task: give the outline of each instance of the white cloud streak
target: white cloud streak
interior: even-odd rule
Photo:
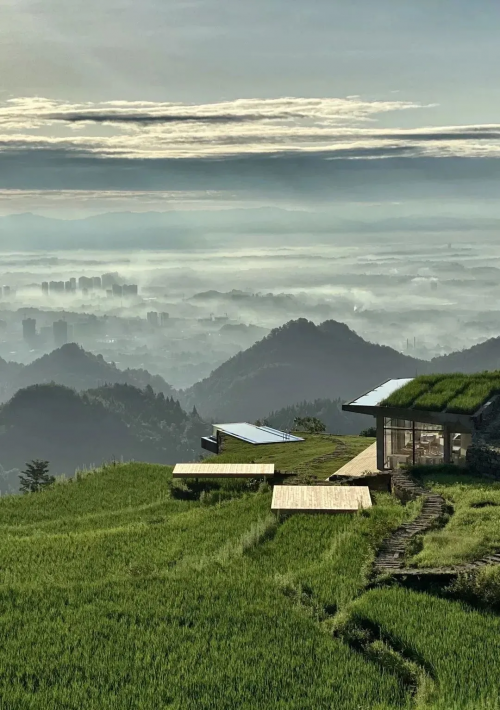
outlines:
[[[374,125],[382,114],[424,110],[431,107],[407,101],[365,101],[356,96],[345,98],[318,98],[242,99],[233,101],[198,105],[171,103],[113,101],[98,103],[66,103],[38,97],[12,99],[0,105],[0,152],[55,150],[86,155],[135,159],[194,158],[219,158],[260,154],[323,152],[333,158],[382,158],[397,155],[407,157],[500,157],[500,124],[392,129],[381,128]]]

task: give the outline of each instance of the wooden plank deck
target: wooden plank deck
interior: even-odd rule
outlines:
[[[334,480],[335,476],[361,476],[367,472],[374,473],[378,472],[377,466],[376,443],[373,443],[363,451],[337,471],[330,477],[330,480]]]
[[[273,491],[273,497],[271,507],[273,511],[288,513],[328,513],[355,512],[360,508],[369,508],[372,504],[369,489],[365,486],[354,486],[350,487],[321,485],[315,486],[275,485]]]
[[[253,464],[215,463],[211,464],[205,463],[186,463],[175,465],[173,473],[174,478],[218,477],[251,478],[273,477],[275,470],[274,464]]]

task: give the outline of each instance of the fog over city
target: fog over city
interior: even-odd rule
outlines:
[[[465,2],[414,5],[383,0],[373,14],[371,3],[273,3],[234,7],[209,0],[181,3],[145,0],[140,9],[120,0],[110,9],[94,1],[64,13],[57,2],[23,4],[23,12],[0,11],[0,62],[5,80],[0,98],[0,356],[26,364],[68,340],[123,367],[145,368],[177,388],[187,388],[225,361],[291,319],[338,320],[369,340],[424,359],[474,345],[499,334],[500,130],[496,85],[498,8],[491,4],[474,13]],[[12,62],[12,42],[19,61]]]
[[[251,238],[245,246],[163,251],[84,251],[3,253],[0,258],[2,297],[0,304],[0,357],[26,363],[70,340],[122,367],[146,368],[179,389],[190,386],[241,349],[245,349],[288,320],[303,317],[318,323],[331,319],[343,322],[367,339],[425,359],[470,346],[500,334],[500,248],[492,236],[482,233],[473,244],[467,234],[419,234],[417,239],[409,233],[394,234],[375,244],[368,235],[359,235],[341,245],[253,247]],[[68,327],[59,334],[54,332],[54,321],[65,321]],[[37,321],[23,333],[23,320]]]

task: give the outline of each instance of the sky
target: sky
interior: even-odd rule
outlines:
[[[60,215],[127,209],[138,210],[276,204],[299,207],[351,202],[407,202],[433,214],[433,204],[498,199],[500,179],[500,95],[498,88],[500,5],[497,0],[377,0],[253,0],[247,3],[224,0],[74,0],[1,0],[0,15],[0,214],[30,211]]]

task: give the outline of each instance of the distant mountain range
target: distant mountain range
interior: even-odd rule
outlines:
[[[18,363],[8,362],[0,358],[0,401],[4,402],[14,395],[18,390],[33,385],[53,382],[80,391],[95,388],[107,384],[127,384],[140,388],[150,385],[155,392],[168,396],[176,396],[175,390],[160,376],[150,374],[147,370],[135,369],[121,370],[111,363],[106,362],[102,356],[90,354],[74,343],[69,343],[25,366]]]
[[[444,232],[477,230],[490,231],[500,229],[500,218],[471,218],[403,216],[369,221],[339,218],[329,211],[290,210],[272,207],[257,208],[152,212],[112,212],[80,219],[64,220],[27,213],[17,214],[0,217],[0,244],[3,251],[45,250],[88,249],[187,249],[208,246],[214,242],[213,238],[207,239],[207,235],[229,235],[232,243],[241,235],[254,235],[270,233],[289,235],[311,234],[316,233],[326,235],[328,241],[333,234],[405,232],[411,231]]]
[[[407,356],[389,347],[368,342],[344,324],[331,320],[317,325],[305,319],[298,319],[272,331],[260,341],[226,361],[202,381],[185,390],[176,391],[161,377],[142,370],[121,370],[101,356],[88,353],[75,344],[68,344],[26,366],[0,360],[0,401],[6,402],[19,390],[33,385],[54,383],[72,388],[80,392],[114,384],[125,384],[143,390],[148,386],[155,392],[178,401],[187,412],[196,407],[205,421],[257,420],[286,408],[321,400],[348,400],[392,377],[406,377],[429,372],[471,372],[500,369],[500,338],[494,338],[468,349],[426,361]],[[336,418],[334,404],[328,409],[332,427],[346,427],[355,434],[358,427],[354,421]],[[367,424],[360,421],[360,430]]]
[[[367,342],[344,324],[328,320],[318,326],[304,319],[299,319],[273,330],[269,335],[248,349],[239,353],[216,369],[211,375],[182,393],[182,400],[187,407],[196,404],[201,416],[222,422],[232,420],[255,420],[270,412],[302,402],[325,398],[347,400],[363,393],[389,378],[408,377],[428,372],[471,372],[489,369],[500,369],[500,338],[492,339],[470,349],[426,361],[407,356],[389,347]]]
[[[4,483],[4,492],[17,492],[11,488],[17,485],[18,473],[12,469],[18,469],[33,458],[48,460],[52,474],[73,475],[76,468],[89,467],[114,460],[141,460],[172,465],[179,461],[198,460],[200,437],[207,433],[207,425],[203,423],[195,411],[186,414],[176,400],[147,388],[143,390],[124,384],[106,386],[80,393],[60,385],[48,384],[32,386],[18,391],[14,397],[0,407],[0,488]],[[7,481],[1,471],[11,471]]]

